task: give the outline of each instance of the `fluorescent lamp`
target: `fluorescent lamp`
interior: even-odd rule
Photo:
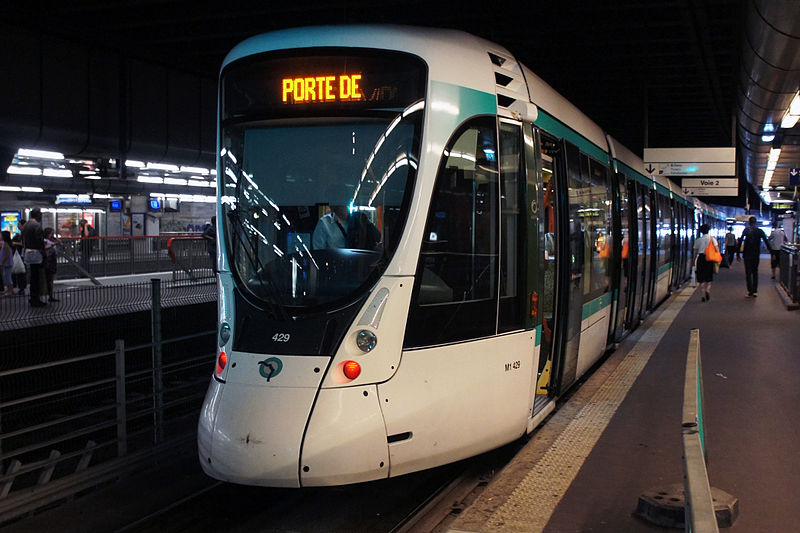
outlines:
[[[207,169],[198,167],[180,166],[180,172],[187,173],[200,174],[205,176],[209,174],[211,170]]]
[[[144,162],[135,160],[126,160],[125,162],[125,166],[131,168],[143,168],[147,165]]]
[[[40,150],[19,148],[17,155],[27,157],[46,159],[50,159],[59,160],[64,159],[64,155],[62,153]]]
[[[41,169],[34,167],[28,167],[12,165],[7,168],[7,173],[10,174],[25,175],[40,176],[42,173]]]
[[[800,115],[794,115],[787,113],[784,117],[781,123],[781,128],[786,129],[790,129],[794,127],[800,118]]]
[[[68,169],[55,169],[47,168],[43,170],[43,175],[48,177],[71,178],[73,177],[72,171]]]
[[[165,177],[164,180],[164,184],[169,185],[177,185],[186,186],[187,184],[187,180],[185,179],[175,178]]]
[[[177,165],[168,164],[154,163],[147,163],[146,168],[149,169],[163,170],[173,172],[179,172],[179,169]]]
[[[147,176],[137,176],[137,182],[148,183],[163,184],[163,178],[159,177]]]

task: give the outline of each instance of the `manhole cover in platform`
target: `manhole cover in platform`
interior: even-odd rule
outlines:
[[[648,490],[639,497],[635,515],[647,521],[663,527],[684,528],[684,510],[685,502],[683,484],[673,484],[660,487],[656,487]],[[738,499],[724,491],[712,487],[711,490],[717,522],[720,528],[731,527],[738,516]]]

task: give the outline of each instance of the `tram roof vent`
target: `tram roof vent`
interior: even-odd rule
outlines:
[[[530,103],[526,84],[520,65],[512,56],[508,56],[503,53],[494,51],[487,51],[493,67],[495,82],[495,88],[497,96],[498,111],[503,115],[534,120],[537,113],[534,106]]]
[[[502,67],[505,62],[506,62],[506,58],[504,58],[498,55],[491,52],[488,52],[489,56],[491,60],[494,65]]]

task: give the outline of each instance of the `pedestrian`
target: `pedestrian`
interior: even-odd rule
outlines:
[[[216,276],[217,272],[216,249],[216,216],[212,216],[210,224],[207,224],[202,235],[203,238],[206,242],[207,253],[209,254],[213,272]]]
[[[52,227],[47,227],[44,231],[45,246],[44,269],[48,299],[49,302],[56,302],[60,301],[54,296],[54,279],[57,271],[58,251],[57,252],[58,241],[54,235],[54,231]]]
[[[739,240],[739,248],[741,252],[741,257],[737,253],[737,258],[744,261],[747,290],[747,297],[757,297],[758,283],[758,266],[760,258],[762,240],[769,250],[770,249],[767,237],[763,230],[757,227],[757,221],[755,216],[751,216],[748,220],[749,225],[743,232]]]
[[[88,273],[90,270],[90,259],[97,234],[93,226],[85,219],[81,219],[79,232],[80,236],[81,260],[83,269]]]
[[[40,300],[40,293],[44,286],[44,232],[41,224],[42,216],[40,208],[32,208],[29,219],[25,224],[22,230],[22,243],[24,247],[23,259],[28,268],[30,276],[30,283],[29,302],[32,307],[41,307],[47,304]]]
[[[716,239],[709,235],[710,227],[708,224],[702,224],[699,229],[701,236],[695,240],[693,251],[693,258],[695,266],[695,275],[698,286],[704,294],[700,300],[705,302],[710,300],[711,285],[712,285],[714,273],[714,262],[706,259],[706,250],[711,243],[719,253],[719,245]]]
[[[728,231],[725,236],[725,253],[728,265],[731,266],[733,265],[734,256],[736,252],[737,248],[737,240],[735,235],[733,232],[733,226],[729,226]]]
[[[11,239],[10,231],[2,230],[2,239],[0,242],[0,267],[2,270],[2,280],[3,296],[10,296],[14,294],[12,277],[14,261],[14,250]]]
[[[22,268],[12,270],[12,278],[14,287],[17,293],[21,293],[24,292],[27,286],[27,271],[24,262],[22,262]],[[22,260],[23,251],[22,238],[22,229],[24,228],[25,220],[21,219],[18,226],[18,231],[11,239],[13,248],[16,256],[17,256]]]
[[[769,236],[769,242],[771,261],[772,279],[775,279],[775,275],[776,269],[779,265],[781,247],[786,241],[785,233],[782,227],[775,223]]]

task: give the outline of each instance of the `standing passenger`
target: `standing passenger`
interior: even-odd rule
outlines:
[[[24,253],[23,258],[28,268],[30,275],[30,294],[29,292],[30,304],[33,307],[41,307],[47,305],[39,299],[44,283],[43,263],[44,259],[44,235],[41,223],[42,216],[40,208],[35,208],[31,210],[29,219],[25,224],[22,230],[22,243],[24,247]]]
[[[743,232],[739,240],[741,253],[744,258],[746,282],[748,292],[747,297],[757,297],[758,283],[758,266],[760,257],[762,240],[769,250],[770,249],[768,240],[764,232],[756,226],[757,221],[755,215],[748,218],[749,225]]]
[[[786,242],[785,234],[782,228],[776,223],[775,223],[769,237],[769,243],[771,258],[772,279],[775,279],[775,271],[779,264],[781,246]]]
[[[0,241],[0,269],[2,269],[2,284],[4,290],[2,294],[5,296],[10,296],[14,294],[13,288],[12,273],[14,258],[14,250],[11,243],[10,231],[4,230],[2,232],[2,241]]]
[[[705,251],[711,241],[719,251],[719,245],[715,238],[709,235],[710,226],[707,224],[702,224],[699,229],[701,237],[695,240],[693,252],[693,257],[695,264],[696,280],[700,288],[704,290],[704,294],[700,301],[710,301],[710,293],[714,272],[714,263],[706,260]]]
[[[217,275],[216,244],[217,237],[216,228],[216,216],[212,216],[210,224],[207,224],[202,235],[203,238],[206,242],[207,253],[209,254],[214,275]]]
[[[59,300],[55,298],[54,291],[54,280],[57,269],[57,257],[58,259],[57,248],[58,241],[54,235],[53,227],[49,227],[44,230],[45,245],[44,270],[47,290],[49,298],[49,302],[58,302]]]

